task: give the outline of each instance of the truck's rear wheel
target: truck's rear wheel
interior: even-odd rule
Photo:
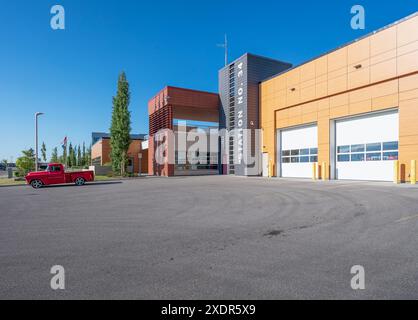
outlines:
[[[43,185],[42,181],[38,180],[33,180],[32,182],[31,180],[31,185],[34,189],[38,189],[42,187]]]
[[[85,179],[80,177],[78,178],[76,178],[75,183],[77,186],[81,186],[85,185]]]

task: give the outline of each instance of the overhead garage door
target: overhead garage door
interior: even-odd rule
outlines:
[[[398,160],[399,122],[399,115],[397,111],[392,112],[368,115],[362,117],[347,119],[336,122],[336,178],[344,180],[392,181],[394,174],[394,161]]]
[[[312,164],[318,162],[318,132],[317,125],[313,125],[311,126],[307,126],[286,130],[280,131],[281,167],[281,176],[284,177],[307,178],[312,178]]]

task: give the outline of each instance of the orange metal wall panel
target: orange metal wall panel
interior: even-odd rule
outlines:
[[[399,108],[400,116],[400,161],[404,173],[403,180],[408,180],[411,160],[418,160],[418,16],[413,16],[367,37],[332,52],[260,84],[261,95],[260,100],[261,118],[264,141],[264,152],[268,152],[271,159],[275,159],[276,151],[275,133],[277,129],[317,122],[319,143],[319,162],[330,162],[330,139],[329,135],[330,121],[343,117],[362,114],[380,110]]]

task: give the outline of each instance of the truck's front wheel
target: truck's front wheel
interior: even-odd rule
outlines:
[[[31,180],[31,185],[34,189],[38,189],[42,187],[43,185],[43,183],[39,180],[33,180],[32,182]]]
[[[83,186],[85,183],[85,179],[80,177],[78,178],[76,178],[75,183],[77,186]]]

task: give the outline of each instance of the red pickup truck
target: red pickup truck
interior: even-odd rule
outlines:
[[[31,172],[25,177],[27,184],[30,184],[33,188],[38,189],[44,186],[60,184],[67,184],[74,183],[78,186],[81,186],[90,181],[94,181],[94,171],[66,172],[62,164],[57,164],[53,163],[49,164],[46,171],[38,172]]]

